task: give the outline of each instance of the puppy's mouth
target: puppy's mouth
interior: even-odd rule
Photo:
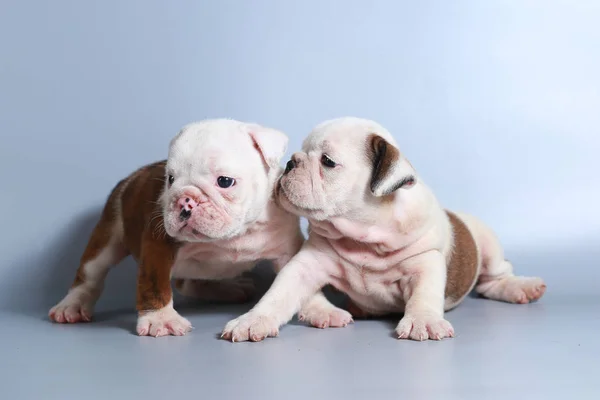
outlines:
[[[289,211],[296,211],[305,213],[309,214],[311,213],[324,211],[322,208],[301,206],[292,200],[281,183],[281,181],[279,181],[276,189],[277,193],[278,202],[282,207],[286,208],[286,205],[294,209]],[[284,202],[282,203],[280,198],[283,198]]]
[[[186,222],[179,228],[178,233],[181,237],[186,238],[195,239],[193,240],[207,241],[212,240],[213,238],[207,235],[202,233],[198,230],[189,226],[190,225]]]

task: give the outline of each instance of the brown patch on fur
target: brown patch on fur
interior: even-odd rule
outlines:
[[[384,178],[391,170],[394,163],[398,161],[400,156],[398,149],[388,143],[385,139],[378,135],[373,133],[368,136],[367,141],[367,156],[373,165],[373,171],[370,186],[371,190],[374,191]]]
[[[124,244],[139,264],[137,288],[137,300],[136,308],[140,311],[156,310],[165,306],[172,298],[170,275],[178,246],[174,239],[167,235],[163,226],[162,210],[158,200],[165,186],[166,162],[162,161],[143,167],[133,174],[121,197],[121,205],[124,233]]]
[[[91,235],[85,250],[80,260],[80,264],[73,283],[72,288],[82,284],[85,280],[84,265],[97,257],[102,250],[109,244],[111,237],[114,233],[115,225],[118,221],[117,205],[120,198],[120,192],[128,179],[123,179],[115,186],[108,197],[99,221],[96,225]],[[123,257],[128,256],[126,252]]]
[[[463,221],[458,218],[453,212],[446,211],[453,229],[454,243],[450,259],[447,266],[447,279],[445,293],[446,303],[446,309],[454,308],[472,289],[476,281],[479,268],[479,255],[475,239]]]
[[[165,185],[165,162],[159,162],[142,167],[132,174],[128,183],[121,196],[121,216],[123,221],[124,239],[124,243],[131,252],[136,261],[141,262],[142,247],[144,232],[150,229],[156,229],[161,235],[156,236],[165,236],[164,231],[160,231],[162,220],[162,211],[158,202],[160,196]]]
[[[148,311],[160,309],[167,305],[172,299],[172,291],[170,279],[171,270],[175,257],[177,249],[174,241],[163,238],[156,238],[151,230],[145,229],[142,239],[142,252],[138,272],[136,307],[137,311]]]
[[[162,210],[159,203],[160,196],[165,186],[166,160],[141,167],[125,179],[118,183],[109,196],[100,219],[91,236],[81,261],[73,286],[79,285],[85,281],[83,267],[85,263],[95,258],[108,245],[114,234],[118,223],[122,223],[123,230],[121,244],[124,250],[124,256],[131,254],[139,264],[137,287],[137,310],[142,311],[155,310],[164,307],[172,298],[171,279],[170,274],[178,246],[174,239],[167,235],[163,226]]]

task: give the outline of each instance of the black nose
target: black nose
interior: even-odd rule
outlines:
[[[296,167],[296,162],[292,159],[291,159],[287,162],[286,167],[284,173],[285,174],[289,173],[292,169]]]
[[[182,209],[179,216],[180,220],[183,221],[188,220],[190,217],[192,212],[190,210]]]

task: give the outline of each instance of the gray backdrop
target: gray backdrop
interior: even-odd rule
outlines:
[[[600,210],[598,206],[600,160],[600,3],[595,1],[282,1],[107,1],[98,2],[3,0],[0,5],[0,177],[1,183],[0,299],[4,362],[6,387],[19,398],[36,397],[35,386],[20,381],[25,373],[43,386],[46,398],[65,398],[83,388],[88,393],[137,393],[150,385],[156,394],[189,396],[199,370],[230,376],[229,384],[207,377],[202,390],[251,397],[301,395],[290,387],[312,383],[324,394],[372,394],[372,379],[384,395],[433,394],[434,386],[418,381],[430,370],[445,393],[506,394],[535,394],[599,390],[589,373],[598,321]],[[198,328],[188,338],[151,341],[130,334],[136,320],[133,311],[135,266],[128,260],[112,274],[98,309],[109,312],[95,324],[73,327],[52,325],[44,319],[48,308],[60,299],[70,284],[81,252],[108,192],[118,180],[142,164],[166,157],[168,142],[183,124],[208,117],[227,117],[254,121],[281,129],[291,135],[289,156],[315,123],[344,114],[372,118],[386,126],[445,206],[476,214],[494,227],[519,273],[545,277],[549,292],[539,304],[518,307],[472,299],[450,319],[458,330],[475,336],[459,348],[459,337],[433,349],[432,344],[398,343],[388,336],[395,322],[362,322],[344,331],[320,332],[298,324],[282,331],[282,338],[257,345],[236,347],[216,340],[215,335],[229,318],[250,307],[204,309],[191,317]],[[168,388],[153,377],[164,359],[190,368],[191,382]],[[365,377],[362,384],[329,373],[357,360],[363,350],[362,362],[377,378]],[[454,385],[457,378],[473,383],[469,375],[444,377],[445,372],[465,369],[478,374],[477,389]],[[476,359],[471,346],[484,348],[506,336],[498,332],[509,332],[506,346]],[[426,363],[413,370],[403,390],[391,384],[411,362]],[[243,358],[243,365],[256,364],[258,378],[230,375]],[[565,377],[559,365],[567,363],[583,368]],[[209,366],[186,364],[186,360],[201,360],[211,348]],[[512,359],[502,358],[514,343],[524,345]],[[507,370],[516,371],[504,386],[494,381]],[[277,385],[260,382],[271,374],[284,374]],[[370,340],[381,343],[380,353],[364,348]],[[104,385],[84,374],[91,370],[111,385]],[[488,317],[469,321],[479,306]],[[93,363],[79,354],[99,352]],[[296,349],[317,352],[297,359]],[[389,351],[398,351],[398,360],[390,360]],[[319,378],[301,377],[309,369]],[[495,360],[499,370],[484,369]],[[265,367],[286,362],[287,368]],[[330,349],[326,357],[314,349]],[[342,361],[329,366],[324,359]],[[364,374],[358,368],[346,374]]]

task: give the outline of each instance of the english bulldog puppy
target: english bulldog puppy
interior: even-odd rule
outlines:
[[[515,276],[510,262],[505,259],[501,245],[492,231],[475,217],[445,210],[405,156],[399,150],[391,134],[376,122],[357,118],[342,118],[324,122],[316,127],[304,141],[302,151],[294,154],[277,186],[277,198],[284,208],[297,215],[306,217],[310,223],[308,240],[277,277],[270,289],[251,311],[227,324],[222,337],[235,341],[251,340],[258,341],[278,334],[279,327],[290,319],[311,296],[325,285],[330,284],[347,295],[360,316],[404,313],[394,332],[399,339],[438,340],[454,336],[453,326],[444,318],[444,312],[457,306],[473,288],[483,297],[507,302],[524,304],[538,299],[544,294],[546,286],[541,278]]]
[[[171,279],[175,278],[175,287],[185,295],[227,301],[245,301],[252,291],[252,282],[238,277],[244,272],[252,268],[261,260],[271,260],[278,271],[299,249],[304,241],[297,216],[282,209],[273,200],[274,186],[283,169],[278,165],[286,150],[288,139],[283,133],[260,125],[225,119],[214,119],[186,125],[171,141],[167,160],[144,166],[118,183],[109,196],[99,221],[84,252],[73,284],[66,297],[49,311],[50,320],[61,323],[72,323],[91,320],[94,306],[100,295],[109,269],[129,254],[140,264],[137,282],[137,334],[150,336],[183,335],[192,328],[191,323],[173,309]],[[310,323],[319,324],[320,320],[348,313],[331,305],[319,292],[306,310]]]

